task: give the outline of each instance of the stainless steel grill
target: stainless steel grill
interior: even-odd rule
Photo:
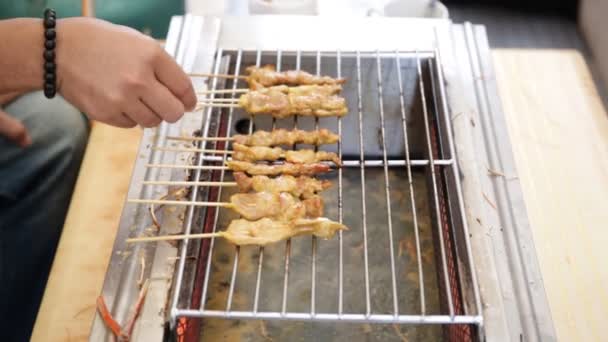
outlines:
[[[347,52],[333,51],[329,52],[271,51],[228,51],[218,50],[213,72],[221,73],[222,63],[234,56],[236,60],[231,68],[236,76],[242,72],[243,57],[255,56],[256,65],[260,65],[262,56],[273,59],[280,70],[283,63],[293,63],[297,69],[302,65],[302,55],[316,61],[316,73],[321,74],[322,59],[334,60],[336,77],[341,77],[344,55],[355,61],[354,71],[356,77],[349,81],[355,84],[355,94],[345,94],[348,99],[356,98],[356,102],[350,101],[351,113],[343,119],[335,119],[338,133],[342,136],[343,121],[355,121],[358,126],[359,154],[356,159],[345,161],[345,168],[358,168],[360,172],[361,216],[362,230],[352,229],[344,234],[363,234],[363,264],[364,284],[344,284],[343,233],[339,233],[336,247],[330,241],[323,248],[333,249],[339,259],[334,281],[338,283],[336,295],[337,308],[332,312],[320,312],[317,308],[317,251],[320,244],[314,236],[311,240],[310,305],[308,312],[296,312],[288,310],[291,245],[291,240],[286,241],[284,255],[281,309],[274,311],[259,310],[260,290],[263,269],[265,248],[260,246],[255,285],[251,291],[253,303],[249,310],[234,310],[233,301],[241,248],[235,247],[227,299],[223,310],[208,308],[207,301],[216,241],[213,237],[210,242],[199,308],[180,306],[180,294],[184,293],[184,276],[189,239],[182,242],[170,318],[174,321],[179,316],[207,317],[347,321],[355,322],[404,323],[482,324],[482,320],[477,282],[473,272],[466,272],[473,277],[469,280],[474,286],[476,308],[474,313],[455,312],[451,292],[459,290],[450,287],[443,232],[438,226],[439,242],[437,251],[441,256],[441,269],[447,303],[447,311],[434,314],[427,313],[417,214],[415,206],[415,193],[412,178],[412,167],[426,167],[432,183],[432,199],[436,217],[441,217],[436,172],[442,168],[451,168],[451,176],[458,174],[457,166],[453,159],[453,144],[451,134],[447,134],[443,154],[435,159],[430,126],[448,118],[443,95],[442,80],[438,51]],[[394,233],[389,168],[396,168],[407,174],[410,199],[412,207],[418,275],[420,309],[416,312],[399,309],[399,297],[397,275],[395,268]],[[369,253],[377,253],[368,249],[368,229],[385,230],[389,251],[386,266],[390,271],[390,280],[385,284],[374,285],[390,287],[391,299],[390,311],[378,312],[372,309],[373,295],[370,291],[370,270]],[[403,84],[402,67],[404,62],[415,67],[403,69],[414,74],[407,78],[417,79],[428,159],[411,159],[406,115],[407,111]],[[398,103],[403,135],[404,159],[391,158],[386,144],[384,78],[398,89],[398,96],[389,99]],[[366,169],[380,166],[383,170],[386,218],[386,228],[376,224],[368,228],[368,197],[366,193]],[[364,116],[379,116],[382,159],[366,159],[364,135],[369,133],[364,124]],[[364,113],[364,94],[372,93],[366,86],[370,81],[362,78],[362,60],[375,67],[377,78],[376,96],[378,109]],[[363,286],[365,295],[365,309],[361,312],[344,311],[344,286],[348,287]],[[328,206],[337,205],[339,222],[343,222],[343,169],[337,169],[337,198],[325,198]],[[196,202],[199,197],[199,186],[194,185],[191,192],[185,232],[190,233],[196,229],[193,224]],[[201,153],[196,156],[197,166],[209,165],[218,161],[223,163],[227,156],[217,157]],[[227,115],[227,129],[219,136],[230,136],[235,109],[229,108]],[[453,178],[457,197],[451,199],[463,211],[461,195],[457,178]],[[218,223],[221,210],[213,210],[212,232],[221,229]],[[437,77],[430,87],[426,87],[423,75],[423,63],[430,77]],[[463,229],[464,236],[468,235],[463,213],[461,219],[453,229]],[[212,142],[203,141],[196,147],[203,150],[210,149]],[[472,263],[469,243],[465,247],[468,266]],[[201,180],[201,169],[195,169],[194,180]],[[383,73],[383,66],[397,71],[390,75]],[[211,89],[218,89],[218,78],[211,80]],[[219,171],[219,181],[224,181],[226,173],[223,169]],[[221,200],[223,190],[220,186],[215,200]],[[208,120],[202,133],[207,137],[209,133]],[[343,156],[342,143],[337,145],[338,155]],[[212,118],[214,109],[208,108],[207,117]],[[298,117],[289,120],[297,128]],[[254,119],[249,124],[249,133],[253,131]],[[271,128],[277,127],[277,120],[272,119]],[[236,89],[238,82],[232,82],[231,89]],[[318,117],[313,124],[318,128],[320,123]],[[432,103],[432,111],[428,108],[427,99]],[[217,115],[218,120],[222,120],[221,112]]]
[[[365,45],[347,38],[343,43],[340,30],[332,31],[332,24],[317,18],[306,26],[313,38],[327,33],[325,40],[305,39],[289,28],[291,19],[306,24],[310,19],[258,18],[225,18],[226,24],[198,17],[174,18],[166,46],[187,71],[242,75],[247,65],[275,64],[279,70],[298,69],[313,73],[348,78],[343,93],[351,112],[342,119],[299,117],[277,120],[264,116],[251,117],[237,108],[209,108],[199,113],[187,113],[179,123],[145,131],[128,197],[144,203],[126,205],[103,293],[117,321],[123,320],[138,289],[137,278],[151,278],[149,294],[135,335],[146,341],[163,335],[162,323],[169,322],[171,331],[197,339],[201,319],[258,319],[288,325],[287,321],[372,323],[431,327],[427,340],[439,340],[442,329],[446,340],[459,340],[503,336],[508,332],[531,327],[529,319],[546,323],[546,304],[535,288],[524,294],[514,289],[525,279],[537,279],[533,263],[510,263],[502,251],[521,256],[526,244],[490,244],[483,223],[507,220],[526,223],[512,215],[480,179],[498,190],[509,187],[475,169],[495,165],[495,160],[510,166],[505,153],[485,159],[485,150],[475,154],[478,145],[469,143],[469,101],[470,93],[462,92],[460,80],[455,76],[450,33],[465,40],[456,40],[456,55],[470,61],[470,67],[478,71],[478,43],[470,26],[452,29],[442,21],[380,21],[365,28],[345,23],[354,38],[360,35]],[[326,216],[351,228],[329,241],[303,236],[265,247],[235,247],[220,239],[183,240],[176,244],[165,243],[125,246],[126,236],[211,232],[224,229],[236,214],[217,205],[228,200],[235,188],[213,186],[208,182],[231,181],[231,174],[223,165],[229,155],[210,151],[230,150],[226,137],[261,129],[294,128],[327,128],[341,135],[339,144],[320,148],[340,154],[344,166],[325,176],[336,186],[323,193]],[[192,78],[197,90],[232,90],[246,86],[241,79]],[[183,186],[189,189],[187,199],[167,197],[163,208],[154,207],[161,229],[152,227],[148,202],[174,192]],[[390,39],[375,39],[395,28],[412,33],[400,44],[392,44]],[[484,81],[476,72],[470,76],[476,90],[486,91],[476,99],[490,98]],[[92,339],[106,335],[98,318],[93,329]],[[485,121],[494,131],[502,119],[497,115]],[[508,200],[518,206],[517,189],[508,189]],[[188,140],[193,134],[216,139]],[[495,147],[496,141],[487,138],[481,144]],[[216,97],[235,98],[230,92],[221,92]],[[276,33],[276,27],[285,27],[289,34]],[[271,32],[278,42],[267,43]],[[241,23],[252,30],[237,29]],[[463,48],[475,45],[473,53]],[[484,107],[484,116],[494,105]],[[516,227],[523,238],[527,232]],[[470,137],[478,143],[477,132]]]

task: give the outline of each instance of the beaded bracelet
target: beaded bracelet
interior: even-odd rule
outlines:
[[[56,12],[52,9],[47,8],[44,13],[44,19],[43,23],[44,27],[44,37],[45,39],[43,56],[44,60],[44,93],[46,97],[50,99],[54,97],[56,93],[56,67],[55,58],[56,36]]]

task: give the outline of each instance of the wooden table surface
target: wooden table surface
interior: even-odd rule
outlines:
[[[546,290],[559,339],[563,341],[597,341],[604,337],[603,319],[608,316],[608,268],[604,265],[608,252],[608,120],[583,57],[574,50],[538,50],[505,49],[492,51],[501,98],[508,124]],[[138,130],[122,130],[102,125],[95,125],[92,134],[33,336],[34,341],[83,341],[87,339],[95,308],[95,300],[100,291],[129,182],[140,135]]]

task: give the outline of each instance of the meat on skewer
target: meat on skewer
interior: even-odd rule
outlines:
[[[327,180],[320,180],[305,176],[293,177],[295,176],[284,175],[274,178],[260,175],[251,177],[242,172],[234,172],[233,175],[238,187],[241,192],[248,192],[252,190],[258,192],[266,191],[272,193],[283,192],[287,192],[299,198],[305,199],[310,198],[315,194],[331,187],[331,182]]]
[[[343,116],[349,112],[344,98],[335,94],[331,95],[328,86],[311,86],[304,89],[298,90],[285,86],[275,86],[277,87],[265,88],[254,90],[240,96],[238,104],[250,114],[269,114],[276,118],[283,118],[294,115],[325,117],[330,116]]]
[[[127,243],[176,240],[187,239],[221,237],[236,245],[258,245],[262,246],[302,235],[313,235],[325,239],[329,239],[333,237],[337,231],[348,230],[348,228],[342,224],[328,219],[319,217],[314,219],[299,219],[292,221],[278,221],[267,218],[263,218],[256,221],[250,221],[243,219],[237,219],[232,221],[226,230],[220,232],[180,235],[175,235],[131,238],[126,241]]]
[[[331,239],[337,231],[346,230],[347,227],[339,223],[325,218],[309,219],[300,219],[294,222],[277,221],[266,218],[256,221],[249,221],[241,219],[233,220],[225,231],[220,232],[221,236],[236,245],[265,245],[278,242],[293,237],[301,235],[313,235],[325,239]]]
[[[336,144],[339,140],[339,136],[326,129],[322,129],[311,131],[307,131],[295,129],[290,131],[285,129],[276,129],[270,132],[266,131],[257,131],[250,135],[236,135],[233,137],[235,142],[243,145],[252,146],[269,146],[303,144],[313,145],[317,146],[325,144]]]
[[[246,68],[247,77],[247,81],[251,89],[258,89],[282,84],[287,85],[310,85],[339,84],[343,84],[346,80],[342,78],[332,78],[328,76],[316,76],[304,71],[298,71],[292,70],[278,73],[273,65],[267,65],[262,67],[251,66]]]
[[[317,174],[329,172],[331,169],[329,165],[320,163],[308,164],[302,164],[286,163],[270,165],[266,164],[258,164],[242,161],[231,160],[226,162],[226,166],[233,171],[240,172],[244,172],[250,175],[262,175],[275,176],[283,174],[294,176],[302,176],[300,175],[311,176]]]
[[[320,196],[315,195],[308,199],[301,201],[289,193],[280,193],[258,192],[256,193],[236,194],[231,196],[230,201],[230,208],[237,212],[246,219],[255,220],[266,217],[282,220],[290,220],[308,217],[319,217],[323,215],[323,202]]]
[[[310,149],[294,150],[290,150],[286,151],[278,147],[255,146],[251,147],[235,143],[234,142],[233,147],[234,152],[232,156],[233,160],[247,161],[251,162],[260,161],[275,161],[281,159],[285,159],[287,162],[303,164],[309,164],[324,161],[333,161],[336,165],[341,166],[341,162],[336,153],[323,151],[315,151]]]

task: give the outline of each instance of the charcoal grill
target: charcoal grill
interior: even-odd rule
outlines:
[[[299,117],[278,120],[262,116],[251,117],[236,108],[210,108],[187,114],[179,122],[145,130],[128,195],[131,199],[158,199],[186,186],[188,195],[177,204],[151,209],[149,204],[126,203],[102,293],[118,322],[124,320],[137,295],[142,279],[150,278],[150,289],[134,334],[136,340],[159,341],[169,337],[181,340],[198,340],[212,319],[271,322],[279,330],[295,322],[315,322],[346,337],[352,327],[372,324],[430,328],[430,332],[407,335],[421,340],[549,340],[555,338],[504,121],[500,108],[484,28],[470,24],[454,25],[445,20],[397,19],[345,19],[339,26],[325,18],[285,17],[216,18],[188,16],[172,19],[166,48],[188,72],[243,75],[245,66],[275,64],[278,69],[297,69],[349,79],[343,91],[351,112],[342,119]],[[340,144],[320,148],[339,153],[345,165],[328,176],[335,187],[324,194],[327,216],[351,227],[328,242],[305,236],[267,247],[235,247],[218,239],[126,245],[124,239],[130,236],[220,231],[236,216],[228,210],[197,203],[226,201],[233,189],[206,185],[205,181],[225,181],[232,175],[221,167],[228,157],[203,151],[230,149],[230,145],[223,140],[183,141],[184,136],[222,137],[276,128],[327,128],[341,135]],[[239,79],[192,77],[196,90],[239,89],[246,85]],[[108,339],[108,333],[99,317],[95,317],[90,340]],[[155,211],[161,230],[153,225],[150,210]],[[290,340],[307,331],[296,327]]]

